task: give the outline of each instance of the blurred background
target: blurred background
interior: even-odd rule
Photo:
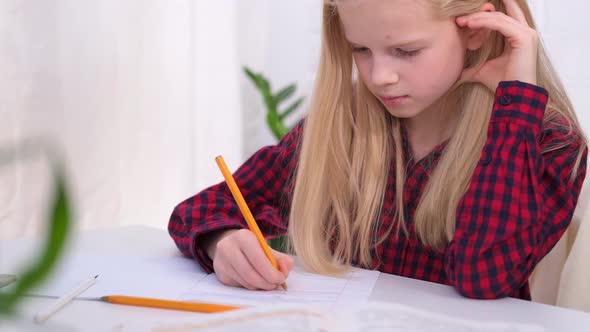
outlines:
[[[0,5],[0,145],[10,145],[32,136],[58,145],[64,153],[73,195],[77,227],[84,229],[132,224],[140,224],[164,228],[175,204],[204,188],[222,179],[213,158],[222,154],[234,171],[254,151],[275,141],[265,121],[266,110],[259,93],[242,71],[242,65],[267,75],[274,89],[297,83],[297,96],[310,96],[319,50],[321,0],[216,0],[38,0],[1,0]],[[590,129],[589,68],[586,64],[590,54],[588,10],[590,6],[586,0],[530,0],[540,31],[586,130]],[[0,174],[0,239],[36,233],[43,224],[50,174],[46,160],[38,158],[2,167]],[[307,99],[297,115],[290,117],[289,125],[299,119],[307,106]]]

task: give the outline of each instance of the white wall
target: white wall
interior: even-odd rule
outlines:
[[[590,134],[590,88],[590,66],[588,62],[590,55],[590,37],[588,33],[590,29],[590,21],[586,14],[590,9],[590,2],[582,0],[552,1],[545,0],[529,0],[535,10],[535,14],[538,21],[539,28],[553,62],[556,67],[571,98],[579,118],[586,133]]]

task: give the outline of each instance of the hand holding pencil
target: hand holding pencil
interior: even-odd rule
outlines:
[[[216,161],[242,213],[248,224],[249,229],[233,230],[227,230],[210,237],[205,245],[210,256],[213,260],[214,269],[219,280],[226,285],[244,287],[250,289],[272,290],[281,285],[286,289],[285,281],[289,272],[294,267],[294,261],[290,256],[273,250],[266,243],[248,207],[222,157],[217,157]]]

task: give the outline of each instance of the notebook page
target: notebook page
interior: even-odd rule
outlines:
[[[501,322],[478,321],[434,313],[403,305],[381,302],[370,302],[352,311],[340,312],[332,325],[340,325],[340,329],[357,332],[386,332],[475,332],[540,332],[545,330],[540,326]]]
[[[184,323],[167,326],[154,327],[151,332],[231,332],[239,331],[274,332],[278,331],[285,332],[324,332],[329,331],[328,321],[324,313],[297,305],[282,305],[278,307],[260,307],[214,315],[213,317],[205,321],[201,321],[193,323]]]

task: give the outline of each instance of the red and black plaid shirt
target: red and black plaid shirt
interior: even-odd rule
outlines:
[[[534,267],[554,246],[570,223],[586,171],[586,149],[575,181],[570,181],[570,176],[582,139],[558,126],[548,123],[542,128],[543,117],[548,97],[547,91],[540,87],[517,81],[500,82],[497,89],[486,143],[467,192],[458,205],[455,236],[443,252],[433,250],[422,245],[412,233],[413,214],[426,183],[444,148],[444,143],[438,146],[427,156],[416,162],[412,157],[407,140],[404,134],[405,155],[409,163],[404,200],[408,213],[410,236],[392,235],[375,249],[375,264],[380,271],[454,286],[463,295],[475,298],[495,298],[507,296],[530,299],[528,278]],[[264,147],[247,160],[233,175],[263,233],[270,236],[285,234],[287,230],[289,203],[291,197],[290,184],[297,161],[297,150],[303,129],[301,121],[278,145]],[[169,222],[169,233],[182,253],[195,258],[208,272],[212,272],[212,262],[199,244],[201,237],[215,230],[248,227],[224,182],[201,192],[179,204],[174,210]],[[392,209],[395,195],[395,173],[392,168],[387,186],[380,227],[387,227],[391,222]],[[568,141],[565,147],[543,153],[546,148]]]

